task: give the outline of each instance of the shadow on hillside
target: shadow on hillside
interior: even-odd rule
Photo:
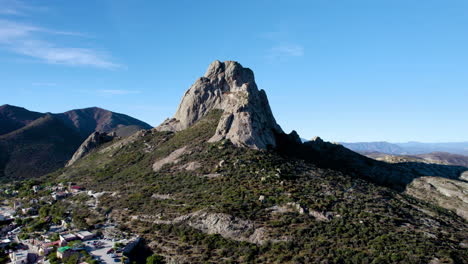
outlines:
[[[412,162],[400,163],[388,163],[372,159],[350,150],[339,144],[335,144],[323,141],[319,138],[313,141],[302,143],[296,140],[293,133],[289,135],[285,134],[277,136],[278,142],[277,150],[283,155],[300,159],[310,162],[321,168],[327,168],[336,170],[357,177],[364,178],[381,185],[387,186],[399,191],[404,191],[407,185],[411,183],[416,178],[426,176],[437,176],[450,179],[454,179],[466,182],[461,176],[468,168],[460,166],[443,165]]]

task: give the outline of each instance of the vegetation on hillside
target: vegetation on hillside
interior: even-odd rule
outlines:
[[[147,131],[121,142],[108,143],[68,168],[60,170],[44,178],[48,181],[77,183],[95,192],[106,191],[100,199],[97,214],[110,214],[127,230],[138,233],[146,239],[155,254],[192,263],[242,263],[246,262],[257,263],[427,263],[435,259],[442,263],[466,263],[468,256],[465,246],[467,242],[466,222],[453,213],[392,190],[334,170],[316,167],[313,163],[283,155],[273,151],[260,151],[235,147],[227,141],[212,143],[206,142],[215,131],[221,111],[215,111],[188,129],[175,133],[167,132]],[[244,239],[234,239],[218,234],[207,234],[183,222],[173,222],[177,217],[189,215],[201,211],[226,214],[251,223],[255,228],[264,230],[266,239],[257,243]],[[184,147],[188,150],[174,163],[167,164],[157,171],[153,171],[151,164]],[[185,169],[187,164],[197,164],[190,170]],[[75,205],[86,202],[77,200]]]

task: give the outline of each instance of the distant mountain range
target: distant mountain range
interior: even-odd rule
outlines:
[[[123,114],[116,113],[96,107],[73,110],[57,114],[33,112],[21,107],[3,104],[0,108],[0,179],[7,178],[16,179],[39,176],[53,171],[63,166],[70,158],[84,140],[93,132],[116,132],[117,136],[125,137],[141,129],[148,129],[152,127],[141,121]]]
[[[445,152],[433,152],[425,154],[411,155],[396,155],[388,154],[377,152],[366,152],[368,153],[360,152],[368,157],[378,160],[393,163],[398,163],[411,162],[426,163],[448,165],[462,166],[468,168],[468,156],[458,154],[454,154]]]
[[[404,143],[391,143],[382,141],[384,142],[365,142],[349,143],[341,142],[342,145],[354,151],[363,153],[378,152],[387,154],[398,155],[413,155],[430,153],[435,152],[447,152],[451,153],[464,155],[468,155],[468,142],[433,143],[410,142]]]

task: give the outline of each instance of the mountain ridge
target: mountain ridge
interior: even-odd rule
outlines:
[[[0,130],[4,134],[0,134],[0,180],[34,177],[49,173],[63,166],[71,157],[85,139],[93,132],[115,132],[121,136],[127,136],[141,129],[151,129],[150,125],[126,115],[112,112],[98,107],[71,110],[64,113],[53,114],[30,111],[24,108],[10,105],[1,105],[0,110]]]
[[[181,117],[166,120],[159,128],[141,131],[128,138],[109,142],[96,148],[70,166],[47,176],[59,182],[73,182],[94,193],[103,194],[94,202],[100,206],[91,213],[107,215],[106,221],[114,221],[125,230],[129,230],[143,237],[153,252],[162,255],[170,263],[444,263],[461,263],[467,258],[466,247],[467,238],[460,230],[466,229],[466,221],[455,213],[465,216],[462,211],[441,209],[436,202],[415,198],[404,191],[415,179],[424,178],[427,171],[442,173],[442,180],[457,180],[466,168],[433,164],[416,164],[412,167],[402,164],[391,164],[371,159],[337,144],[326,142],[318,137],[303,144],[296,132],[263,134],[267,138],[273,135],[275,145],[249,144],[245,137],[223,137],[219,140],[211,140],[224,125],[223,116],[233,113],[224,109],[235,109],[242,97],[233,100],[235,106],[217,107],[224,99],[221,92],[233,87],[214,87],[214,93],[208,93],[212,80],[224,82],[223,69],[214,71],[215,79],[202,79],[194,84],[195,89],[186,93],[194,104],[181,107]],[[245,133],[250,136],[258,121],[246,123]],[[246,100],[245,105],[256,105]],[[425,188],[418,185],[417,190]],[[184,118],[189,121],[184,125]]]
[[[411,155],[424,154],[434,152],[447,152],[455,154],[468,155],[468,142],[456,142],[436,143],[432,143],[414,142],[416,141],[401,143],[392,143],[384,141],[380,141],[376,142],[339,142],[344,146],[354,151],[361,152],[378,152],[388,154],[404,155],[406,154]]]

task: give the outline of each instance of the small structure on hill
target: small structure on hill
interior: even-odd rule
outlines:
[[[22,251],[18,251],[10,253],[9,256],[10,259],[12,264],[24,264],[28,263],[28,256],[29,254],[27,250],[20,250]]]
[[[95,234],[85,230],[86,231],[80,231],[75,234],[78,238],[84,241],[92,239],[95,235]]]
[[[79,239],[78,238],[76,235],[72,234],[61,234],[59,237],[61,242],[69,242],[75,240]]]
[[[73,252],[70,247],[66,246],[64,247],[62,247],[58,248],[57,253],[57,257],[60,259],[66,258],[72,255],[73,253]]]

